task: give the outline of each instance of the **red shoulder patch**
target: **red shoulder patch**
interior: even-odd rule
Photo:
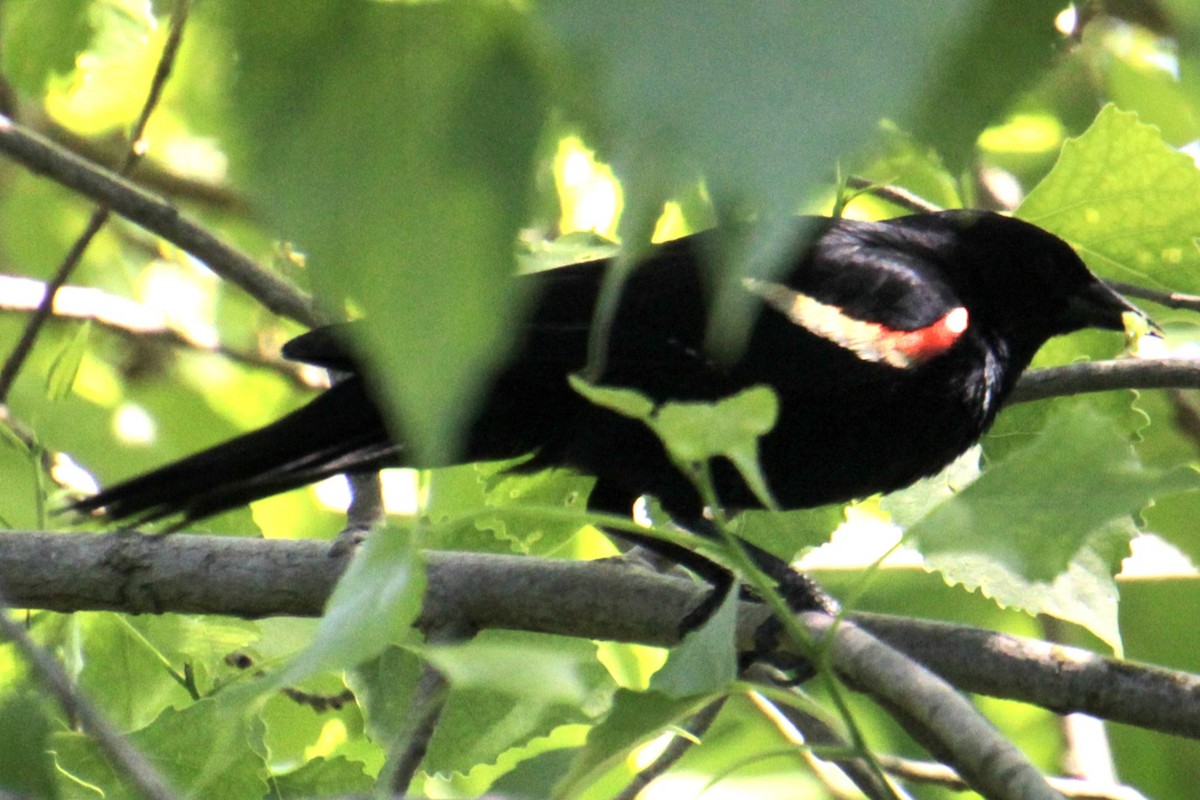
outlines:
[[[922,328],[909,331],[894,329],[882,324],[855,319],[845,314],[841,308],[824,303],[781,284],[747,278],[742,281],[746,289],[762,298],[768,306],[784,314],[789,320],[816,335],[853,352],[864,360],[905,368],[924,362],[948,350],[969,327],[969,314],[965,307],[956,307],[934,322]]]

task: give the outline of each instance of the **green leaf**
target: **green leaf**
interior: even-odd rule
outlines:
[[[633,749],[657,735],[670,725],[681,722],[704,706],[711,698],[676,699],[659,692],[636,692],[622,689],[617,692],[609,716],[589,733],[586,744],[579,752],[570,772],[556,788],[554,798],[578,797],[582,791]]]
[[[651,679],[650,690],[660,692],[673,699],[680,699],[704,695],[727,689],[737,676],[736,625],[737,621],[738,591],[730,590],[722,604],[700,628],[690,631],[679,645],[672,647],[666,663]]]
[[[420,611],[425,584],[424,566],[412,531],[388,527],[373,532],[356,552],[330,597],[312,643],[269,683],[273,687],[285,686],[324,672],[352,667],[383,652],[389,645],[410,638],[412,625]]]
[[[1161,470],[1144,467],[1135,456],[1124,435],[1108,418],[1102,417],[1085,404],[1075,404],[1056,414],[1033,443],[989,467],[981,477],[908,528],[908,535],[928,558],[952,553],[986,555],[1017,576],[1029,582],[1051,582],[1070,565],[1092,534],[1119,519],[1135,515],[1157,495],[1200,488],[1200,475],[1190,469]]]
[[[935,554],[926,558],[926,565],[942,574],[949,584],[960,584],[970,591],[978,591],[1002,607],[1018,609],[1032,615],[1046,614],[1085,627],[1110,646],[1119,657],[1123,653],[1118,614],[1119,593],[1114,576],[1119,571],[1122,559],[1129,555],[1129,541],[1139,532],[1127,517],[1108,525],[1089,536],[1074,555],[1066,569],[1049,581],[1032,580],[1010,569],[1004,564],[982,556],[966,553]]]
[[[161,770],[165,779],[183,795],[199,797],[258,798],[266,796],[267,786],[262,777],[267,767],[256,751],[256,736],[239,714],[212,700],[201,700],[182,710],[167,709],[150,725],[129,735],[129,742]],[[117,774],[91,738],[84,735],[64,732],[52,736],[52,743],[58,767],[66,777],[60,788],[71,787],[69,797],[98,796],[90,793],[83,795],[73,781],[99,788],[107,800],[140,800],[143,796],[128,785],[123,776]]]
[[[1060,4],[1043,0],[989,0],[974,5],[964,13],[961,26],[942,42],[943,47],[925,85],[914,93],[916,98],[903,122],[921,140],[932,144],[955,172],[967,168],[979,134],[988,123],[996,120],[1017,93],[1027,88],[1043,70],[1054,53],[1054,47],[1060,37],[1055,28],[1055,16],[1063,9]],[[891,82],[875,77],[885,87]],[[935,7],[944,13],[945,3]]]
[[[627,209],[621,225],[625,233],[649,229],[665,200],[702,178],[720,214],[746,204],[780,225],[768,222],[740,256],[747,258],[765,243],[768,262],[790,243],[780,237],[784,219],[803,203],[817,181],[829,175],[838,158],[865,142],[882,118],[907,119],[932,106],[938,143],[967,153],[977,132],[1020,84],[1012,75],[1030,76],[1048,52],[1053,7],[1026,0],[1018,11],[1005,15],[1005,3],[944,2],[933,5],[904,0],[887,3],[727,3],[720,0],[694,0],[688,4],[639,0],[559,0],[542,5],[541,16],[574,66],[577,89],[593,102],[580,111],[602,150],[609,153],[626,190]],[[1029,11],[1047,23],[987,27],[998,16],[1010,20]],[[948,63],[962,68],[943,84],[934,70]],[[981,70],[960,74],[977,63],[987,63],[994,77]],[[996,70],[997,50],[1004,50],[1003,70]]]
[[[956,179],[947,169],[939,153],[909,134],[898,130],[894,124],[886,123],[880,126],[879,135],[864,152],[847,164],[846,173],[884,185],[899,186],[940,207],[955,208],[962,206],[963,202]],[[879,207],[880,216],[894,216],[898,213],[908,213],[909,209],[899,208],[869,193],[856,193],[854,197],[855,208],[862,208],[864,203]]]
[[[97,613],[78,616],[72,620],[73,634],[83,644],[85,657],[81,665],[78,677],[80,685],[115,724],[124,729],[137,729],[150,724],[166,706],[181,706],[191,701],[189,694],[171,674],[171,665],[145,634],[144,626],[139,618],[112,613]],[[180,627],[182,617],[166,620],[159,628]],[[174,667],[177,671],[182,669],[182,660]]]
[[[420,652],[456,689],[481,689],[546,704],[585,705],[594,691],[587,674],[595,667],[595,647],[587,643],[514,632],[496,632],[490,635],[481,635],[461,644],[423,647]]]
[[[53,402],[61,400],[70,395],[87,347],[91,328],[90,320],[76,326],[74,334],[64,343],[52,359],[46,382],[46,398]]]
[[[346,683],[354,693],[356,701],[362,709],[370,737],[379,742],[392,742],[403,729],[411,712],[411,704],[421,671],[421,660],[408,649],[390,645],[377,656],[358,665],[346,674]]]
[[[940,504],[950,499],[977,479],[981,473],[980,466],[981,450],[980,446],[973,446],[938,474],[920,480],[905,488],[883,496],[879,504],[897,526],[905,528],[918,521]]]
[[[514,748],[524,748],[564,725],[591,723],[609,707],[614,685],[610,675],[596,659],[595,644],[586,641],[511,631],[483,631],[475,641],[451,648],[433,648],[429,659],[446,673],[452,688],[424,763],[430,772],[468,772],[477,764],[491,764]]]
[[[1084,626],[1120,653],[1121,643],[1117,612],[1118,592],[1113,578],[1129,550],[1129,540],[1138,532],[1130,518],[1159,495],[1195,488],[1200,482],[1191,469],[1160,470],[1142,467],[1127,444],[1127,437],[1109,417],[1098,414],[1089,404],[1075,403],[1061,406],[1030,445],[1016,449],[967,486],[949,484],[925,500],[933,500],[955,487],[962,490],[920,519],[922,503],[905,502],[909,490],[899,493],[900,505],[891,497],[883,501],[901,524],[916,520],[908,530],[925,554],[926,565],[942,573],[946,580],[993,599],[999,605],[1033,614],[1046,614]],[[928,492],[917,486],[918,498]]]
[[[289,2],[261,2],[230,7],[230,26],[240,38],[240,109],[247,114],[247,141],[272,143],[243,154],[256,190],[286,233],[306,252],[318,290],[335,310],[346,302],[368,319],[362,340],[354,343],[367,357],[376,396],[388,400],[389,417],[423,463],[444,463],[459,452],[460,438],[495,367],[507,356],[508,334],[524,304],[512,276],[516,269],[514,242],[531,209],[533,163],[545,116],[545,99],[532,33],[509,5],[479,2],[425,4],[337,2],[307,3],[302,14]]]
[[[746,235],[734,234],[732,225],[718,228],[720,264],[738,277],[753,270],[769,272],[797,245],[791,214],[812,201],[814,186],[833,172],[838,161],[873,136],[881,119],[918,127],[919,135],[943,150],[957,172],[964,164],[978,134],[1051,56],[1056,7],[1041,0],[954,0],[933,5],[914,1],[817,3],[772,2],[731,4],[717,0],[689,2],[559,0],[541,5],[539,12],[573,70],[568,97],[586,97],[574,111],[622,180],[626,203],[620,226],[625,243],[638,247],[648,238],[665,201],[685,194],[701,182],[719,218],[754,216],[759,223]],[[751,316],[739,292],[717,292],[709,343],[714,353],[736,353],[744,345]]]
[[[59,796],[56,784],[54,764],[49,752],[50,724],[39,701],[31,693],[7,694],[0,703],[0,737],[6,744],[0,750],[0,795],[36,797],[53,800]]]
[[[765,386],[754,386],[713,403],[695,402],[668,402],[657,406],[648,398],[633,390],[596,386],[573,374],[569,379],[572,388],[594,403],[647,424],[661,440],[674,461],[687,472],[719,455],[730,460],[747,484],[765,506],[775,506],[758,464],[758,439],[774,428],[778,415],[778,399],[773,390]]]
[[[13,85],[34,95],[40,95],[51,75],[68,73],[75,65],[76,59],[91,39],[93,13],[89,13],[96,4],[89,0],[19,0],[10,4],[5,15],[3,36],[5,43],[2,62],[4,75]]]
[[[715,403],[665,403],[658,409],[652,424],[655,430],[679,460],[691,463],[704,461],[717,456],[727,456],[740,468],[749,467],[757,458],[757,440],[773,428],[778,418],[778,398],[768,386],[754,386]]]
[[[568,378],[571,387],[591,402],[628,417],[640,420],[649,425],[655,410],[654,401],[634,390],[594,385],[578,375],[571,374]]]
[[[831,535],[845,520],[844,506],[840,504],[831,504],[815,508],[784,511],[766,511],[752,510],[740,513],[732,523],[732,529],[737,536],[789,562],[807,548],[821,545],[829,541]]]
[[[274,800],[310,800],[323,797],[336,797],[354,794],[370,795],[375,781],[364,772],[364,764],[341,757],[329,759],[317,757],[291,772],[273,777],[274,791],[270,796]]]
[[[507,551],[530,554],[548,554],[557,550],[587,522],[581,514],[578,520],[556,520],[546,519],[521,508],[577,509],[581,512],[585,511],[586,497],[595,480],[567,470],[549,469],[530,474],[498,473],[487,481],[487,505],[495,509],[495,514],[478,519],[475,527],[490,532],[499,542],[507,544]]]
[[[1140,123],[1135,114],[1124,112],[1111,105],[1103,109],[1085,134],[1067,141],[1052,172],[1029,193],[1016,215],[1051,231],[1077,247],[1089,266],[1108,277],[1184,292],[1200,292],[1200,250],[1195,241],[1200,232],[1200,173],[1190,157],[1167,146],[1157,128]]]

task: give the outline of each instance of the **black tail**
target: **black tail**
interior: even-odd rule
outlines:
[[[101,510],[108,520],[139,525],[180,515],[180,524],[237,507],[289,489],[296,488],[339,473],[398,465],[398,447],[391,443],[382,420],[359,378],[351,378],[324,392],[307,405],[265,427],[110,488],[69,506],[67,510],[87,513]]]

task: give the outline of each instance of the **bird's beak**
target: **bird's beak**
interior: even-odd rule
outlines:
[[[1069,300],[1065,321],[1073,329],[1095,327],[1123,331],[1127,329],[1125,315],[1132,314],[1152,330],[1161,332],[1159,326],[1143,311],[1130,303],[1123,297],[1104,283],[1097,281],[1083,291],[1072,294]]]

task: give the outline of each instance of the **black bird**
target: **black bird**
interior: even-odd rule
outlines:
[[[983,211],[945,211],[876,222],[805,218],[797,220],[796,255],[778,278],[741,281],[756,309],[745,350],[730,362],[705,353],[709,293],[700,259],[712,233],[695,234],[653,248],[629,276],[607,339],[607,360],[596,383],[636,389],[654,400],[716,400],[758,383],[774,388],[781,404],[777,425],[761,442],[761,464],[772,494],[782,508],[810,507],[898,489],[945,466],[983,435],[1034,353],[1051,337],[1088,327],[1122,330],[1124,312],[1140,313],[1097,279],[1066,242],[1026,222]],[[599,259],[525,276],[540,297],[507,364],[496,373],[466,438],[462,462],[531,456],[515,470],[565,466],[598,478],[589,503],[592,509],[625,514],[640,495],[653,495],[681,523],[702,519],[701,499],[644,425],[591,403],[569,387],[567,377],[586,366],[590,326],[607,262]],[[403,430],[389,432],[362,379],[356,374],[275,423],[74,503],[74,509],[137,524],[170,518],[185,523],[338,473],[414,463],[404,446]],[[353,372],[355,368],[338,341],[342,327],[311,332],[288,344],[285,356]],[[733,468],[724,462],[713,465],[719,500],[730,510],[761,505]]]

